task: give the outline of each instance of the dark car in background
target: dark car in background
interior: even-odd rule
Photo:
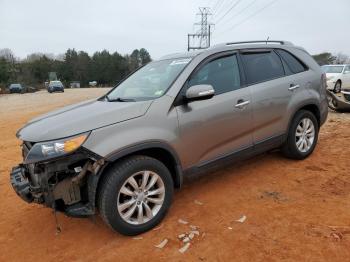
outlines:
[[[16,83],[12,84],[9,87],[9,92],[12,93],[24,93],[25,91],[25,87],[20,84]]]
[[[49,85],[48,85],[47,89],[49,93],[56,92],[64,92],[64,87],[61,81],[50,81]]]

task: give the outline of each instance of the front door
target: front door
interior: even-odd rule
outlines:
[[[209,60],[193,73],[186,83],[184,91],[191,86],[201,84],[208,84],[212,85],[215,91],[215,96],[209,100],[195,101],[181,105],[176,108],[178,115],[180,131],[181,147],[181,154],[184,155],[184,166],[189,167],[206,163],[229,154],[252,146],[252,126],[251,97],[250,92],[248,88],[242,88],[241,81],[239,64],[236,54],[231,53],[218,57],[213,58]]]

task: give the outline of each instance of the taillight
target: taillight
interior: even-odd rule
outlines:
[[[321,77],[321,82],[322,88],[326,89],[327,87],[327,80],[326,75],[324,72]]]

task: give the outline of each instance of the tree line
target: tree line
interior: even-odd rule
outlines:
[[[87,86],[90,81],[97,81],[98,85],[111,86],[117,83],[129,74],[141,66],[151,61],[151,57],[149,53],[145,48],[140,49],[135,49],[131,54],[123,55],[117,52],[111,53],[106,50],[96,52],[91,56],[86,52],[73,49],[68,49],[63,55],[55,56],[51,54],[34,53],[29,55],[24,59],[16,59],[14,53],[9,49],[0,49],[0,86],[7,86],[12,83],[20,83],[28,86],[32,86],[38,88],[43,87],[45,82],[54,79],[49,79],[50,72],[56,72],[57,78],[63,82],[68,87],[70,82],[76,81],[80,82],[81,86]]]
[[[350,63],[350,58],[348,55],[341,53],[337,53],[339,54],[335,55],[329,52],[325,52],[319,54],[313,55],[313,57],[320,66],[324,65],[333,64],[346,64]]]
[[[34,53],[29,55],[24,59],[16,59],[14,53],[9,49],[0,49],[0,86],[6,87],[11,83],[18,83],[39,88],[44,86],[44,82],[49,81],[49,72],[56,72],[57,78],[63,82],[67,87],[71,81],[78,81],[83,86],[87,86],[90,81],[97,81],[98,85],[109,86],[114,85],[124,78],[139,67],[151,61],[151,57],[149,53],[145,48],[135,49],[131,54],[123,55],[117,52],[111,53],[106,50],[100,52],[96,52],[91,56],[86,52],[73,49],[68,49],[63,55],[55,56],[51,54]],[[347,55],[340,53],[336,55],[328,52],[312,55],[319,65],[332,64],[339,64],[350,63],[350,59]]]

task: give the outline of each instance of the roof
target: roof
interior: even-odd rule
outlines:
[[[231,42],[218,44],[213,46],[209,48],[191,52],[181,53],[176,53],[164,56],[159,59],[160,60],[170,59],[187,58],[192,58],[202,53],[209,52],[211,53],[217,51],[217,52],[235,49],[256,48],[276,48],[276,46],[287,47],[292,47],[300,49],[305,51],[305,49],[301,47],[295,46],[290,42],[289,41],[279,40],[256,40],[252,41],[247,41]]]

